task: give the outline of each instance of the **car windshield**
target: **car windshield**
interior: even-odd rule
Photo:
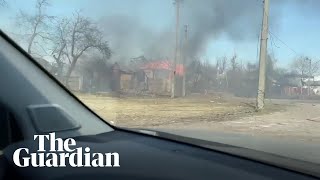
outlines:
[[[269,152],[272,148],[261,142],[269,140],[273,142],[282,141],[278,144],[289,148],[280,155],[288,155],[306,146],[287,144],[292,142],[307,145],[314,156],[319,156],[319,151],[312,151],[320,141],[320,56],[318,48],[320,22],[318,9],[320,1],[316,0],[299,1],[295,0],[203,0],[199,1],[191,0],[104,0],[0,0],[0,28],[85,104],[110,124],[120,127],[168,132],[174,134],[258,149]]]

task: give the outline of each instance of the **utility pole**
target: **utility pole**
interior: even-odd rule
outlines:
[[[182,64],[183,68],[183,75],[182,90],[182,95],[183,97],[186,96],[186,64],[188,57],[187,53],[188,55],[187,49],[188,51],[188,25],[185,25],[185,36],[184,51],[184,55]]]
[[[180,10],[180,1],[182,0],[174,0],[174,4],[176,5],[176,25],[175,29],[176,33],[175,46],[175,52],[173,66],[173,76],[171,82],[171,98],[175,98],[176,96],[176,65],[179,58],[179,32]]]
[[[312,76],[312,70],[311,72],[312,66],[312,59],[310,58],[311,59],[307,58],[307,60],[309,60],[308,64],[309,62],[309,75],[307,83],[308,81],[308,96],[312,95],[311,94],[311,81],[310,83]]]
[[[266,72],[266,61],[267,49],[268,29],[269,9],[269,0],[264,0],[263,2],[264,6],[263,11],[263,17],[261,35],[260,48],[259,67],[259,81],[257,99],[256,98],[257,103],[256,106],[257,110],[261,110],[264,108],[265,92]]]

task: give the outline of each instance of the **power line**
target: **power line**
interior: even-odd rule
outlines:
[[[275,44],[274,40],[271,35],[270,35],[271,45],[275,46],[276,48],[280,48],[279,46]],[[270,33],[269,33],[270,34]]]
[[[282,40],[276,35],[270,31],[270,26],[269,28],[269,34],[271,35],[270,38],[272,42],[271,42],[275,47],[279,48],[280,47],[276,46],[274,42],[271,38],[271,36],[272,36],[282,43],[284,45],[290,50],[297,55],[299,54],[293,49],[289,46]],[[260,8],[260,5],[264,6],[263,5],[263,0],[261,1],[262,0],[258,0],[255,2],[262,2],[261,4],[257,4]],[[266,15],[264,11],[263,13],[263,16],[268,16],[266,17],[270,16],[267,14]]]
[[[297,56],[298,53],[290,47],[283,41],[277,36],[269,30],[269,34],[271,35],[284,45],[290,50],[296,54]]]
[[[272,37],[273,36],[270,36],[271,48],[271,54],[273,59],[275,60],[274,45],[276,48],[280,48],[276,45],[275,45],[274,41]],[[269,34],[270,34],[270,33],[269,32]]]

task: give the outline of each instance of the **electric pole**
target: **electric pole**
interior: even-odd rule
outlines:
[[[312,76],[312,70],[311,72],[312,66],[312,60],[308,58],[306,59],[310,61],[308,62],[309,64],[309,70],[308,85],[308,96],[312,95],[311,94],[311,81],[310,83]]]
[[[188,51],[187,53],[188,47],[188,25],[185,25],[185,36],[184,51],[184,55],[182,64],[183,68],[183,74],[182,89],[182,95],[183,97],[186,96],[186,65],[188,57]]]
[[[263,17],[261,35],[260,48],[259,67],[259,80],[258,89],[257,100],[256,98],[257,103],[256,106],[257,110],[262,110],[264,107],[265,92],[266,72],[266,65],[267,49],[268,29],[269,8],[269,0],[264,0],[263,3],[264,4],[263,11]]]
[[[171,82],[171,98],[175,98],[176,94],[176,65],[179,59],[179,31],[180,9],[180,1],[182,0],[174,0],[174,4],[176,5],[176,25],[175,29],[176,33],[175,42],[175,50],[173,66],[173,76]]]

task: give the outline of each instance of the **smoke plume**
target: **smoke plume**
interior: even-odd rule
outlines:
[[[184,25],[188,25],[189,29],[189,36],[187,54],[190,58],[200,56],[206,50],[208,43],[214,42],[215,39],[222,35],[235,42],[250,41],[257,41],[261,29],[261,25],[263,9],[263,5],[262,0],[183,0],[181,4],[181,20],[179,29],[181,41],[181,46],[183,45]],[[110,42],[111,47],[114,52],[114,58],[121,62],[137,56],[143,55],[149,58],[173,58],[175,43],[175,36],[174,27],[169,27],[163,31],[158,31],[142,24],[140,20],[131,16],[111,16],[102,18],[101,23],[105,31],[106,37]],[[279,20],[282,16],[282,8],[288,4],[293,4],[302,11],[313,9],[315,12],[320,3],[318,0],[309,0],[302,2],[302,0],[270,0],[270,15],[269,19],[270,27],[272,27],[273,31],[277,31],[281,26]],[[166,20],[174,24],[175,18]],[[164,12],[171,13],[174,18],[175,12]],[[168,6],[173,6],[173,3],[168,3]]]

